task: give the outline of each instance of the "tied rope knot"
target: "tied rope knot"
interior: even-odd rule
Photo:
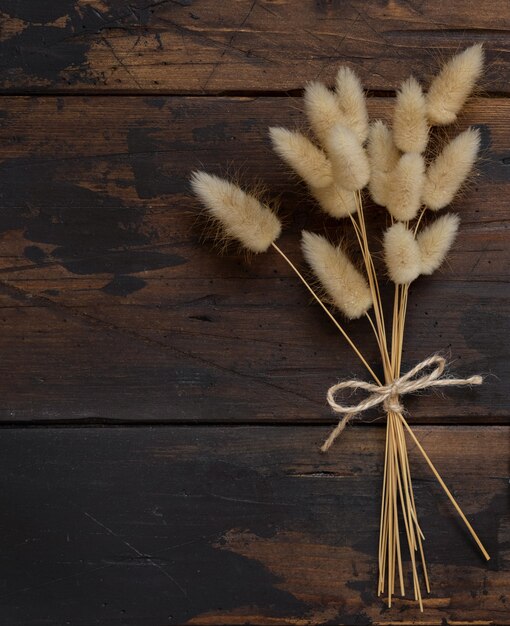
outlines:
[[[436,387],[451,386],[479,385],[483,383],[483,378],[479,375],[459,379],[443,377],[447,361],[442,357],[436,354],[423,360],[405,374],[384,385],[366,382],[355,379],[337,383],[329,388],[327,394],[327,401],[333,411],[343,416],[320,449],[325,453],[344,429],[348,422],[364,411],[382,404],[386,413],[402,413],[404,409],[399,400],[402,396],[424,389]],[[369,396],[355,405],[341,405],[336,400],[336,394],[343,389],[360,390],[368,392]],[[432,369],[418,377],[418,373],[431,368]]]
[[[378,387],[378,394],[382,388],[384,394],[383,407],[387,413],[391,411],[397,413],[403,411],[403,407],[399,401],[400,390],[398,384],[394,382],[384,387]]]

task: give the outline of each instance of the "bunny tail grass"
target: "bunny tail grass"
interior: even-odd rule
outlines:
[[[443,150],[427,169],[422,198],[425,205],[432,210],[438,210],[446,206],[453,200],[472,168],[477,156],[480,144],[480,135],[478,129],[469,128],[453,139]]]
[[[387,206],[388,177],[388,173],[396,166],[400,157],[400,154],[393,141],[392,133],[384,122],[380,120],[376,120],[370,127],[367,148],[370,170],[369,190],[372,198],[376,203],[382,206]]]
[[[311,192],[324,212],[336,218],[341,218],[349,216],[357,211],[357,207],[356,198],[354,192],[345,189],[334,183],[329,186],[322,188],[311,188]]]
[[[398,149],[404,152],[412,152],[421,153],[425,150],[428,140],[428,125],[426,107],[426,100],[420,85],[412,76],[408,80],[403,83],[397,95],[393,118],[393,132],[394,142]]]
[[[330,186],[333,182],[331,165],[323,151],[318,148],[306,137],[298,132],[292,131],[279,127],[274,127],[269,129],[269,133],[274,151],[311,187],[320,188],[324,188]]]
[[[370,175],[370,169],[368,160],[364,149],[358,138],[354,132],[345,126],[341,125],[335,125],[327,135],[325,147],[333,167],[333,175],[335,182],[347,190],[354,191],[362,189],[368,183]]]
[[[423,157],[419,154],[415,153],[407,153],[402,155],[397,165],[388,176],[388,181],[386,191],[386,205],[391,215],[396,219],[402,221],[407,221],[413,219],[416,215],[421,205],[421,199],[425,178],[425,165]]]
[[[427,97],[427,114],[431,123],[437,125],[445,125],[453,123],[478,79],[483,72],[484,52],[481,44],[477,44],[468,48],[445,63],[439,74],[432,81]]]
[[[314,81],[307,84],[305,88],[304,101],[305,111],[312,129],[322,146],[324,147],[327,135],[332,128],[337,124],[344,123],[344,118],[339,108],[336,94],[329,90],[326,86],[319,82]]]
[[[343,117],[343,124],[352,130],[356,135],[361,143],[365,142],[368,136],[369,124],[365,96],[359,79],[349,67],[345,66],[339,69],[336,78],[336,93],[338,105]]]
[[[279,237],[281,230],[281,223],[273,212],[253,196],[248,194],[232,183],[213,175],[201,171],[197,171],[192,174],[191,185],[194,192],[202,202],[210,214],[221,226],[227,238],[237,239],[246,249],[256,253],[264,252]]]
[[[340,247],[336,247],[331,244],[322,236],[305,231],[303,231],[301,244],[304,256],[331,300],[332,304],[350,319],[357,319],[366,313],[372,305],[372,298],[370,289],[364,277],[355,267]]]
[[[369,132],[369,138],[367,146],[368,155],[371,168],[379,170],[385,173],[389,172],[395,167],[398,162],[400,155],[398,150],[394,144],[392,134],[387,125],[381,120],[377,120],[371,124]]]
[[[394,283],[403,285],[411,283],[419,276],[421,268],[421,258],[420,249],[413,233],[402,223],[395,223],[385,231],[383,241],[384,257],[389,277]]]
[[[422,230],[417,237],[417,243],[420,250],[421,264],[421,273],[429,275],[438,269],[443,262],[456,237],[460,221],[459,216],[454,214],[447,214],[440,217]]]

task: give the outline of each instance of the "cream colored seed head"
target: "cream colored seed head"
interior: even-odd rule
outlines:
[[[192,189],[205,206],[210,214],[221,226],[226,236],[238,240],[247,249],[256,253],[264,252],[279,237],[281,230],[281,223],[273,212],[253,196],[248,194],[232,183],[213,175],[200,171],[192,173],[191,182]]]
[[[369,131],[369,138],[367,146],[368,155],[371,168],[387,173],[393,169],[399,160],[400,154],[394,143],[391,131],[385,123],[381,120],[377,120],[371,124]]]
[[[335,182],[345,189],[352,191],[359,190],[366,186],[369,180],[370,174],[370,169],[366,153],[355,133],[348,128],[342,125],[336,125],[327,134],[325,147],[333,168],[333,177]]]
[[[385,123],[379,119],[370,125],[367,150],[370,167],[370,173],[369,188],[372,199],[378,204],[385,207],[387,203],[388,174],[396,165],[400,157],[400,153],[394,144],[391,132]]]
[[[347,216],[356,212],[357,208],[356,200],[354,192],[344,189],[334,183],[327,187],[317,188],[311,187],[311,192],[324,212],[336,218],[342,218]]]
[[[460,134],[449,143],[427,169],[423,193],[423,203],[432,210],[438,210],[448,205],[453,199],[466,179],[473,166],[476,159],[480,144],[480,135],[478,129],[470,128]]]
[[[320,82],[312,82],[307,84],[305,88],[304,99],[305,111],[312,129],[320,143],[324,146],[328,132],[338,123],[343,123],[343,116],[339,108],[336,95]]]
[[[292,131],[279,127],[274,127],[269,129],[270,136],[274,150],[308,185],[318,188],[322,188],[330,186],[333,182],[331,165],[323,151],[318,148],[306,137],[298,132]]]
[[[412,152],[421,153],[425,150],[428,140],[428,125],[426,109],[426,101],[421,87],[417,81],[411,76],[408,80],[403,83],[397,95],[393,118],[393,132],[394,142],[398,149],[404,152]]]
[[[392,281],[397,284],[409,284],[419,276],[421,268],[421,259],[420,250],[413,234],[403,223],[398,222],[389,227],[384,234],[383,249],[384,247],[384,257],[389,276]]]
[[[443,262],[456,237],[460,221],[459,215],[451,214],[447,214],[440,217],[422,230],[417,237],[417,242],[420,250],[421,260],[421,273],[429,275],[439,268]]]
[[[339,69],[336,78],[336,95],[339,108],[344,118],[342,123],[352,130],[357,136],[360,142],[363,143],[367,140],[369,126],[368,121],[368,114],[364,92],[358,77],[349,67],[345,66]]]
[[[407,153],[402,156],[396,166],[388,176],[388,182],[386,190],[386,206],[391,215],[396,219],[402,221],[409,221],[415,217],[420,207],[425,175],[425,165],[423,157],[419,154],[415,153]]]
[[[427,114],[431,124],[446,125],[455,121],[458,114],[483,70],[484,54],[482,44],[476,44],[450,59],[443,67],[438,75],[432,81],[427,97]]]
[[[389,175],[378,170],[371,170],[371,173],[368,187],[369,189],[370,195],[374,202],[380,206],[387,207],[388,203],[388,193]]]
[[[364,277],[355,267],[340,247],[335,247],[321,236],[303,230],[301,243],[304,256],[331,300],[332,304],[337,308],[347,317],[351,319],[359,318],[367,312],[372,305],[372,297],[368,284]]]

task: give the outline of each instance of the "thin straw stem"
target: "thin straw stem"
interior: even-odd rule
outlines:
[[[386,337],[384,318],[378,282],[368,242],[361,195],[359,192],[355,192],[355,199],[359,223],[351,214],[350,218],[354,228],[362,254],[373,302],[375,316],[377,329],[378,344],[382,359],[385,372],[386,383],[387,381],[387,370],[389,366],[389,358]]]
[[[424,215],[426,211],[426,207],[423,207],[416,221],[414,228],[414,235],[416,235],[421,222]]]
[[[427,568],[422,541],[426,540],[418,522],[415,502],[410,470],[407,448],[405,439],[405,435],[402,424],[399,419],[397,422],[399,435],[404,453],[406,466],[405,470],[407,477],[412,506],[413,519],[417,530],[417,536],[423,571],[427,592],[430,593],[430,587]]]
[[[383,480],[383,484],[381,504],[380,536],[379,541],[379,563],[382,563],[385,545],[385,541],[383,539],[383,535],[385,538],[385,521],[386,517],[385,513],[386,509],[386,500],[387,494],[386,481],[388,461],[389,431],[387,428],[386,434],[384,471]],[[379,575],[378,596],[384,591],[384,569],[380,568]]]
[[[380,351],[382,354],[383,349],[378,332],[376,328],[373,320],[368,311],[365,315],[368,320],[370,325],[372,329],[378,345]]]
[[[425,451],[411,429],[404,417],[400,413],[398,416],[426,461],[438,481],[455,508],[465,524],[486,560],[490,560],[490,556],[483,545],[481,541],[448,488]]]

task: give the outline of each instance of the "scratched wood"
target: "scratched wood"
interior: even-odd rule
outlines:
[[[353,64],[368,88],[393,90],[401,79],[412,72],[419,78],[429,78],[438,60],[472,43],[485,42],[490,67],[483,87],[490,91],[508,93],[510,12],[506,0],[494,0],[484,3],[482,11],[478,2],[462,0],[443,1],[393,0],[386,2],[366,2],[362,0],[301,2],[297,0],[240,0],[222,3],[203,0],[133,0],[128,3],[117,0],[53,0],[49,2],[0,0],[0,86],[3,91],[46,92],[50,91],[212,93],[231,91],[276,91],[301,89],[306,81],[318,77],[331,81],[337,61]]]
[[[12,626],[58,625],[269,624],[508,624],[509,556],[508,462],[510,353],[509,233],[510,153],[509,49],[510,17],[507,2],[392,0],[387,2],[252,0],[220,3],[209,0],[74,0],[30,1],[0,0],[0,423],[1,562],[0,623]],[[487,374],[483,388],[405,400],[418,435],[492,555],[486,564],[415,448],[410,453],[433,590],[421,615],[412,601],[398,598],[392,611],[376,596],[378,520],[384,444],[382,423],[349,428],[328,456],[317,452],[332,420],[324,400],[326,388],[340,377],[366,375],[282,261],[272,253],[248,260],[234,251],[222,258],[201,242],[203,227],[188,187],[189,172],[198,166],[221,175],[227,171],[249,185],[262,181],[279,200],[286,227],[280,245],[300,264],[297,242],[302,228],[349,237],[344,224],[321,218],[305,191],[271,155],[266,127],[276,124],[304,127],[300,95],[307,80],[319,78],[330,83],[340,62],[355,68],[372,96],[389,96],[410,72],[427,83],[441,59],[475,42],[484,42],[489,66],[480,91],[490,98],[472,100],[458,128],[477,123],[483,134],[483,158],[467,192],[453,207],[463,216],[461,235],[445,269],[413,286],[403,367],[439,349],[449,357],[456,375]],[[372,362],[377,353],[364,324],[356,322],[348,329]],[[371,113],[386,118],[392,98],[370,98]],[[375,239],[386,218],[380,210],[367,206]]]
[[[338,238],[349,232],[344,223],[324,220],[306,193],[270,151],[266,130],[270,124],[303,125],[300,98],[179,98],[93,97],[37,98],[3,97],[0,102],[0,231],[0,288],[3,331],[0,337],[0,414],[2,421],[207,421],[332,421],[324,391],[340,377],[366,375],[335,330],[280,259],[272,253],[248,260],[234,253],[220,258],[210,245],[202,246],[198,204],[189,194],[188,176],[196,166],[218,173],[239,170],[247,185],[261,179],[280,200],[286,228],[281,245],[300,264],[298,245],[300,229],[327,230]],[[477,122],[483,133],[483,160],[468,192],[453,205],[463,218],[460,237],[447,266],[434,277],[420,279],[412,289],[403,364],[410,365],[438,350],[446,352],[457,375],[488,374],[486,385],[473,391],[451,389],[443,397],[431,395],[409,400],[408,407],[416,421],[503,422],[509,417],[509,240],[507,199],[510,192],[509,140],[510,103],[502,98],[472,101],[459,128]],[[378,362],[375,345],[364,321],[349,324],[349,331],[373,363]],[[392,99],[376,97],[369,102],[373,116],[387,116]],[[376,239],[386,220],[382,212],[368,207]],[[391,287],[384,289],[390,305]]]
[[[397,598],[391,611],[376,594],[378,525],[384,430],[373,427],[350,427],[329,455],[321,455],[316,448],[327,431],[324,427],[192,427],[2,429],[0,440],[0,490],[3,502],[0,540],[2,563],[0,622],[12,626],[47,623],[80,626],[107,624],[158,626],[165,624],[330,624],[355,625],[384,624],[510,624],[509,590],[508,427],[416,427],[417,433],[491,553],[491,561],[485,563],[416,450],[410,452],[418,509],[424,533],[432,590],[421,616],[412,600]],[[410,584],[410,563],[405,555],[406,582]]]

